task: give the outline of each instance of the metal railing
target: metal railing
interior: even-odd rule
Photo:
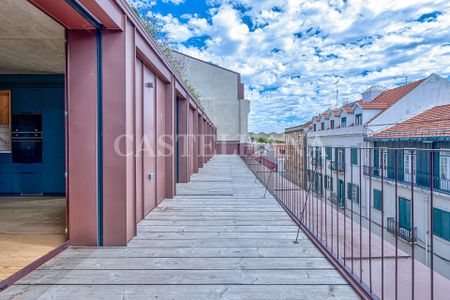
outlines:
[[[397,179],[398,182],[404,184],[408,184],[414,183],[416,188],[430,189],[430,185],[432,184],[434,191],[443,193],[450,194],[450,179],[438,176],[435,175],[431,176],[425,172],[405,172],[401,167],[398,171],[399,175]],[[378,179],[383,176],[385,181],[395,182],[395,175],[396,173],[394,168],[390,168],[382,169],[381,167],[377,167],[364,165],[363,167],[364,175],[373,177]]]
[[[345,169],[345,164],[341,162],[333,161],[331,161],[330,164],[330,169],[333,171],[343,172]]]
[[[397,234],[399,237],[408,242],[412,242],[417,240],[417,226],[413,229],[409,227],[405,226],[403,226],[397,222],[396,222],[394,217],[388,217],[387,220],[387,230],[392,233]]]
[[[401,148],[389,148],[388,162],[385,161],[387,148],[357,148],[357,165],[353,159],[351,165],[337,164],[334,160],[329,164],[311,164],[312,158],[309,152],[300,153],[291,150],[288,144],[283,166],[267,167],[258,157],[249,145],[243,160],[254,174],[304,232],[350,283],[363,299],[446,299],[450,292],[450,241],[443,234],[439,217],[435,212],[437,208],[444,209],[442,204],[450,202],[450,196],[439,192],[445,187],[439,175],[443,162],[435,158],[444,152],[450,154],[450,150],[422,149],[410,149],[418,159],[409,168],[417,171],[408,176],[400,166],[400,156],[405,149]],[[357,195],[359,202],[352,201],[355,192],[347,193],[348,186],[358,186]],[[346,157],[350,157],[353,150],[349,147],[340,147]],[[428,189],[423,188],[426,176],[428,180]],[[323,156],[320,160],[325,161],[325,151],[319,151]],[[402,226],[400,220],[412,226]],[[436,180],[440,180],[438,190]]]

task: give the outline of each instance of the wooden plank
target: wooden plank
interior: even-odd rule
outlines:
[[[290,225],[294,224],[291,220],[287,219],[279,220],[262,220],[258,219],[250,220],[242,220],[228,219],[217,219],[195,220],[179,220],[151,219],[146,219],[141,221],[137,226],[192,226],[234,226],[232,225],[241,226],[260,226],[264,225],[271,226],[286,225]]]
[[[164,240],[199,240],[197,241],[216,239],[226,240],[241,239],[253,239],[251,240],[259,239],[282,240],[287,240],[293,242],[296,238],[296,231],[288,232],[147,232],[138,230],[138,236],[134,239],[139,240],[143,239]],[[299,240],[309,239],[303,234],[299,235]]]
[[[139,224],[138,229],[141,232],[237,232],[263,232],[267,233],[272,232],[298,232],[298,227],[296,226],[283,225],[279,226],[239,226],[221,226],[217,225],[203,226],[173,226],[155,225],[151,226]]]
[[[347,285],[334,285],[324,284],[322,285],[290,285],[289,287],[282,285],[170,285],[106,285],[102,286],[94,285],[40,285],[36,286],[28,285],[18,285],[8,289],[4,292],[0,294],[0,299],[28,300],[29,299],[99,299],[112,300],[135,299],[183,300],[190,299],[200,300],[221,299],[235,300],[250,299],[266,300],[281,299],[336,299],[343,300],[358,299],[351,288]]]
[[[142,270],[146,269],[173,270],[230,270],[237,269],[254,270],[301,269],[333,269],[326,259],[322,257],[310,258],[281,258],[277,257],[269,258],[210,258],[206,260],[203,258],[123,258],[76,258],[58,257],[40,267],[41,271],[50,269],[57,270],[95,270],[99,269],[106,270]]]
[[[182,240],[151,240],[139,239],[135,238],[129,243],[128,247],[144,247],[179,248],[192,247],[215,248],[255,248],[253,247],[262,248],[281,248],[279,247],[294,248],[298,246],[293,243],[293,239],[266,240],[264,239],[204,239],[188,240],[190,239]],[[313,247],[311,242],[307,240],[302,241],[302,246],[306,247],[309,246]]]
[[[301,244],[297,247],[289,248],[214,248],[159,248],[155,247],[151,248],[133,248],[129,247],[107,248],[73,248],[62,253],[59,257],[78,257],[91,258],[95,257],[104,258],[144,258],[163,257],[167,258],[176,257],[208,258],[213,257],[255,257],[259,258],[272,257],[284,257],[288,258],[303,257],[323,257],[319,250],[311,245],[307,246]]]
[[[43,270],[37,269],[21,280],[21,284],[74,284],[79,285],[98,284],[102,285],[133,284],[145,284],[149,285],[158,284],[171,284],[175,285],[182,284],[255,284],[261,285],[278,284],[290,285],[307,284],[313,285],[316,284],[345,284],[346,282],[336,270],[322,269],[290,270],[177,270],[79,270]]]

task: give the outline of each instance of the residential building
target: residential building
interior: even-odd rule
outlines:
[[[374,146],[367,138],[390,128],[402,128],[394,126],[416,115],[424,112],[435,106],[450,104],[450,81],[432,73],[429,77],[408,84],[391,89],[386,89],[380,86],[371,87],[362,94],[362,99],[329,109],[323,113],[312,118],[311,130],[307,135],[308,176],[312,183],[313,191],[328,198],[338,204],[338,206],[362,215],[365,220],[371,220],[377,213],[369,202],[380,194],[374,196],[373,183],[369,175],[367,166],[380,159],[378,152],[370,148]],[[418,228],[417,232],[426,233],[426,223],[420,223],[420,217],[416,223]],[[402,230],[403,235],[400,242],[407,249],[409,244],[406,231]],[[415,144],[380,144],[377,141],[376,146],[418,146]],[[385,226],[392,224],[392,212],[385,215]],[[385,161],[393,159],[386,150],[384,153]],[[444,195],[442,201],[450,201],[448,195]],[[418,258],[425,263],[427,257],[423,254],[422,259]],[[410,133],[398,132],[398,136],[406,135]],[[446,255],[441,255],[444,261],[448,259]],[[414,193],[420,188],[414,187]],[[450,254],[450,248],[444,250]],[[413,158],[406,158],[409,163]],[[395,195],[389,192],[389,197]],[[366,226],[372,222],[366,221]],[[439,146],[445,147],[446,143]],[[446,268],[441,266],[441,270]]]
[[[308,122],[301,125],[288,128],[285,129],[286,149],[286,156],[285,162],[286,178],[301,187],[306,188],[306,143],[306,133],[307,133],[312,122]]]
[[[415,244],[415,256],[428,265],[430,261],[430,255],[424,249],[430,249],[430,238],[429,233],[433,227],[433,238],[434,268],[450,279],[450,104],[433,107],[406,120],[389,127],[378,133],[368,136],[366,140],[375,147],[371,161],[364,167],[365,175],[370,177],[372,193],[372,219],[387,226],[388,231],[393,232],[397,229],[402,240]],[[385,218],[381,219],[383,211]]]
[[[200,96],[199,100],[206,113],[210,116],[217,129],[217,154],[243,153],[244,145],[249,141],[248,128],[248,116],[250,109],[249,101],[245,99],[244,90],[244,85],[241,81],[241,77],[239,73],[179,52],[175,52],[186,69],[187,75]]]

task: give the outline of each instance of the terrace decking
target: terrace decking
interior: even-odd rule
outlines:
[[[197,174],[193,175],[190,183],[177,185],[177,197],[165,201],[138,224],[138,235],[125,247],[103,248],[71,248],[33,272],[0,294],[0,299],[137,299],[330,299],[358,299],[357,295],[343,278],[313,245],[304,234],[300,233],[299,244],[293,244],[298,228],[268,192],[264,199],[264,188],[247,168],[238,156],[216,156]]]

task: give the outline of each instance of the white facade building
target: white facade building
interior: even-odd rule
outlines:
[[[244,85],[241,81],[240,73],[206,62],[184,54],[176,52],[175,54],[182,60],[192,84],[196,89],[200,95],[200,102],[208,115],[214,123],[217,129],[217,151],[219,154],[224,153],[239,153],[241,147],[249,141],[248,132],[248,116],[250,109],[249,101],[244,98]]]
[[[392,156],[394,152],[381,149],[374,150],[372,146],[406,148],[430,148],[436,145],[425,139],[420,145],[414,140],[407,144],[391,138],[389,143],[376,143],[372,137],[436,106],[450,104],[450,82],[433,73],[427,78],[388,90],[379,86],[372,87],[363,93],[361,99],[336,108],[332,108],[317,116],[313,117],[312,124],[307,136],[308,156],[308,169],[315,191],[324,194],[346,210],[352,208],[355,213],[359,214],[360,209],[367,227],[369,219],[374,224],[381,224],[391,232],[397,227],[399,239],[399,247],[407,252],[411,249],[411,241],[415,243],[415,257],[424,263],[429,263],[430,258],[424,249],[430,246],[430,190],[423,186],[415,186],[412,192],[408,173],[415,174],[409,170],[414,169],[417,158],[409,152],[398,150],[397,157],[399,162],[396,166],[402,180],[396,184],[392,177]],[[450,279],[450,241],[435,235],[433,239],[435,258],[435,269]],[[450,210],[450,193],[435,190],[433,208],[439,207],[445,216]],[[413,192],[414,196],[414,227],[417,228],[412,236],[412,229],[401,223],[408,221],[402,214],[410,214],[407,207]],[[385,239],[393,243],[395,237],[387,232]],[[381,177],[383,171],[383,191],[381,195]],[[444,162],[440,161],[436,163],[445,169]],[[380,234],[381,227],[371,229]],[[450,159],[440,158],[450,165]],[[382,208],[378,207],[381,201],[385,204]],[[384,214],[384,220],[381,219],[381,210]]]

